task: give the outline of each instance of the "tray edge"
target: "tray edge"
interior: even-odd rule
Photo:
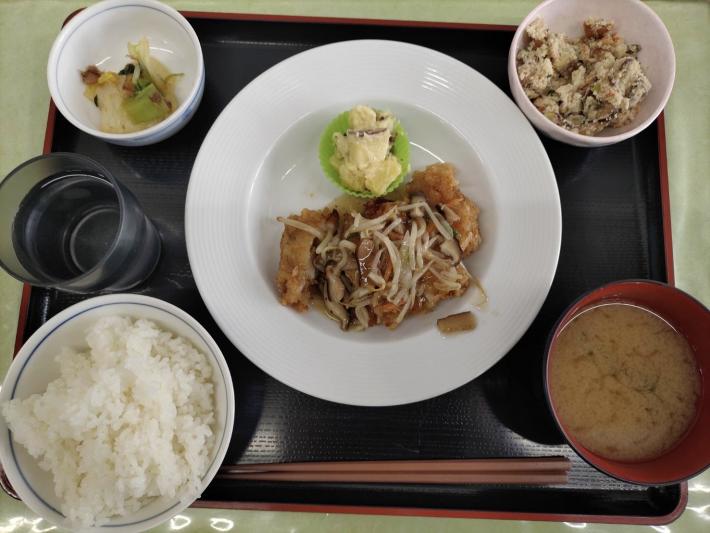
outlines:
[[[220,509],[256,511],[303,512],[367,515],[473,519],[562,522],[658,526],[670,524],[680,517],[686,507],[688,500],[687,482],[682,482],[680,486],[681,492],[678,504],[670,513],[656,517],[646,516],[596,515],[520,512],[423,508],[413,507],[384,507],[326,504],[304,504],[272,503],[206,500],[197,500],[189,507],[196,508]]]

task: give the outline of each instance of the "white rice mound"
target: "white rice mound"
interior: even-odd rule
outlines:
[[[197,350],[186,340],[160,328],[153,321],[117,316],[100,318],[85,337],[90,350],[82,353],[64,347],[56,357],[62,376],[49,384],[44,394],[36,394],[24,400],[15,399],[2,405],[2,412],[17,442],[39,461],[40,467],[52,472],[55,492],[62,502],[61,511],[72,523],[83,526],[99,525],[111,517],[131,514],[159,496],[192,500],[199,495],[201,477],[205,474],[214,441],[214,386],[212,382],[212,368],[205,355]]]

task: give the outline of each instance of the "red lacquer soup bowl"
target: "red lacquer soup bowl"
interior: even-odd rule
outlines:
[[[695,476],[710,466],[710,311],[701,303],[681,290],[662,283],[644,280],[629,280],[610,283],[588,293],[573,303],[560,319],[549,337],[544,365],[544,376],[547,401],[557,423],[570,446],[586,461],[601,471],[620,480],[645,485],[658,485],[676,483]],[[696,418],[685,434],[673,448],[658,457],[640,462],[624,462],[603,457],[587,449],[572,435],[561,421],[556,408],[554,395],[550,391],[549,374],[556,341],[560,333],[568,323],[589,308],[608,302],[630,303],[650,310],[665,320],[688,341],[695,357],[701,377],[701,389],[696,408]]]

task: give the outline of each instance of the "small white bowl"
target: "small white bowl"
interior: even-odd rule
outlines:
[[[50,51],[47,69],[47,76],[50,93],[57,108],[67,120],[82,131],[111,143],[126,146],[141,146],[159,142],[176,133],[188,122],[197,109],[202,97],[205,79],[203,57],[200,42],[188,21],[174,9],[154,0],[106,0],[86,8],[71,18],[58,35]],[[85,88],[78,73],[93,63],[103,70],[119,71],[127,62],[127,43],[137,42],[144,37],[149,40],[151,53],[172,72],[184,74],[174,88],[180,105],[173,113],[160,123],[138,132],[117,134],[99,131],[100,112],[83,94]]]
[[[205,489],[217,472],[226,454],[232,434],[234,415],[234,393],[230,373],[220,349],[206,330],[192,317],[172,304],[155,298],[132,294],[113,294],[88,299],[74,305],[59,313],[44,324],[32,335],[20,350],[11,365],[0,391],[0,404],[14,398],[26,398],[33,394],[45,392],[49,382],[59,377],[59,368],[54,359],[61,347],[67,346],[86,350],[85,332],[101,317],[118,314],[135,318],[145,318],[156,322],[159,326],[185,338],[206,355],[213,369],[215,392],[215,445],[210,458],[210,465],[202,480],[201,491]],[[47,521],[74,531],[125,533],[135,533],[146,530],[168,520],[191,504],[192,500],[158,498],[132,515],[111,519],[106,525],[76,530],[59,511],[59,500],[55,494],[51,474],[39,468],[37,462],[23,447],[14,442],[4,418],[0,415],[0,460],[5,473],[16,493],[29,508]]]
[[[673,45],[667,29],[659,17],[647,6],[639,0],[546,0],[531,11],[518,27],[511,44],[508,60],[508,73],[511,90],[517,104],[534,126],[547,136],[564,143],[584,147],[593,147],[609,145],[625,140],[639,133],[653,122],[665,107],[671,92],[675,76],[675,58]],[[575,39],[583,34],[582,23],[587,17],[599,17],[613,20],[619,34],[628,43],[640,44],[639,60],[652,84],[652,89],[640,106],[639,113],[631,123],[619,128],[609,128],[593,137],[572,132],[552,122],[537,109],[524,92],[517,73],[517,52],[530,42],[524,31],[536,17],[541,17],[552,32],[563,33]]]

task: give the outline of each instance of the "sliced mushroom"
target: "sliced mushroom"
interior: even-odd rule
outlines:
[[[352,215],[349,213],[339,213],[338,218],[339,219],[338,226],[338,234],[339,238],[343,238],[348,228],[352,225],[354,220]]]
[[[339,303],[332,300],[330,297],[327,281],[322,284],[322,290],[326,311],[326,315],[330,318],[340,323],[340,328],[344,331],[348,329],[350,318],[348,313],[344,306]]]
[[[328,286],[328,291],[329,299],[335,302],[341,302],[345,295],[345,286],[340,278],[339,274],[333,264],[326,265],[325,273]]]
[[[358,130],[348,130],[346,135],[353,135],[358,138],[363,138],[367,136],[371,136],[381,134],[388,131],[387,128],[372,128],[374,129]]]
[[[355,314],[357,319],[364,329],[369,328],[370,316],[366,306],[362,305],[355,308]]]
[[[325,300],[325,304],[327,311],[331,314],[331,318],[339,322],[342,330],[347,330],[349,323],[349,316],[345,308],[340,304],[329,300]]]
[[[344,271],[340,273],[340,279],[343,284],[345,288],[346,293],[351,294],[356,288],[353,282],[348,275],[347,271]]]
[[[476,326],[475,316],[470,311],[466,311],[448,316],[437,320],[437,328],[443,333],[450,333],[473,330]]]
[[[333,209],[330,214],[326,220],[326,227],[331,233],[335,233],[339,228],[339,213],[337,210]]]
[[[325,265],[324,261],[322,257],[318,255],[314,255],[312,261],[313,265],[319,272],[323,272],[325,269]]]
[[[417,206],[410,211],[409,215],[413,218],[420,218],[424,216],[424,212],[421,207]],[[411,203],[427,202],[424,196],[419,194],[414,194],[411,198]]]
[[[440,246],[440,251],[450,258],[452,265],[456,266],[461,262],[462,252],[456,239],[448,239],[443,242]]]
[[[354,270],[356,271],[358,269],[358,265],[356,259],[348,253],[348,257],[343,267],[343,271]]]
[[[378,270],[382,276],[386,280],[390,280],[393,272],[393,266],[390,258],[388,254],[383,254],[380,260],[380,264],[378,266]]]
[[[350,294],[360,286],[360,280],[359,271],[356,265],[353,269],[345,267],[341,275],[341,278],[344,277],[348,279],[349,283],[345,283],[347,289]],[[348,288],[352,285],[352,289]]]

